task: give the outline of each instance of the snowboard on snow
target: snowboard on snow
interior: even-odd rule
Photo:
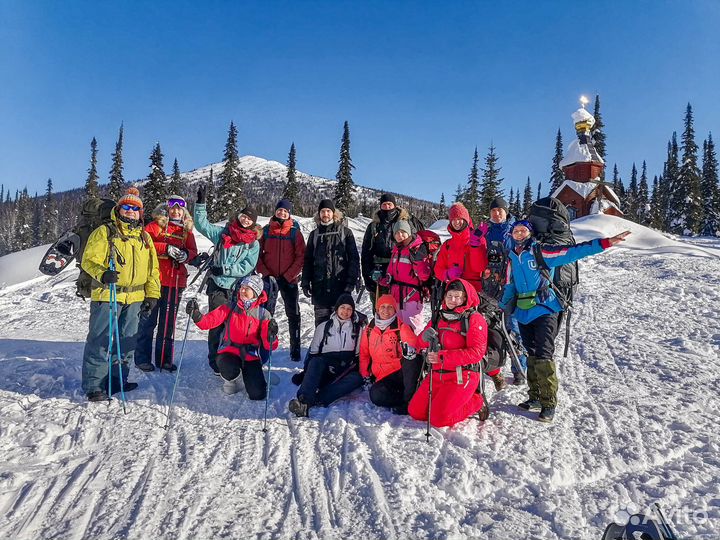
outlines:
[[[68,230],[60,236],[60,238],[51,245],[40,262],[39,269],[43,274],[50,276],[54,276],[58,274],[70,265],[79,251],[81,240],[78,234],[72,230]]]

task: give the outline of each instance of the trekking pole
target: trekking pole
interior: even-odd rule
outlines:
[[[502,333],[505,339],[508,344],[508,347],[511,353],[511,358],[516,369],[521,373],[527,377],[526,370],[522,366],[520,362],[518,354],[513,344],[513,341],[507,329],[505,322],[505,312],[501,310],[501,323]]]
[[[436,280],[431,295],[431,307],[432,311],[431,320],[431,326],[437,333],[437,329],[446,283]],[[432,402],[433,378],[433,372],[432,365],[427,360],[426,354],[426,362],[428,366],[430,379],[429,384],[428,409],[426,432],[426,442],[429,443],[431,422],[430,422]],[[435,339],[429,345],[428,350],[432,352],[438,352],[440,348],[439,335],[436,335]]]
[[[430,437],[430,431],[431,423],[430,419],[431,415],[433,383],[433,379],[432,364],[428,363],[426,358],[429,370],[429,385],[428,408],[427,414],[426,435],[426,441],[429,445]]]
[[[121,398],[121,402],[124,414],[127,414],[126,401],[124,389],[122,362],[119,328],[119,320],[117,300],[117,288],[115,283],[110,283],[110,305],[111,317],[114,317],[114,333],[116,344],[118,370],[119,374],[119,382]],[[110,263],[110,270],[115,271],[114,246],[111,250]],[[112,374],[111,369],[108,375],[109,385],[109,389],[111,389]]]
[[[168,340],[167,331],[169,319],[171,301],[173,290],[175,293],[175,297],[174,301],[177,302],[177,289],[179,282],[179,273],[177,270],[177,264],[174,260],[173,268],[175,272],[175,288],[168,292],[168,297],[165,304],[165,319],[162,337],[162,344],[160,366],[160,371],[163,370],[165,358],[165,351]],[[176,314],[175,303],[173,305],[174,312]],[[173,337],[174,335],[174,324],[173,326]],[[171,364],[172,362],[172,356],[171,358]]]
[[[270,382],[271,370],[272,350],[269,350],[267,366],[267,387],[265,403],[263,427],[262,431],[267,434],[267,421],[269,400],[271,384]],[[272,349],[272,343],[270,343],[270,349]]]
[[[669,540],[678,540],[678,539],[674,532],[671,528],[668,521],[666,519],[661,510],[659,503],[655,502],[654,505],[659,517],[660,517],[661,524],[665,530],[664,532],[668,539]]]

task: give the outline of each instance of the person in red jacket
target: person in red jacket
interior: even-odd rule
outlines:
[[[145,230],[152,239],[158,256],[161,287],[161,297],[153,309],[140,320],[135,361],[136,366],[143,371],[154,371],[156,366],[171,372],[177,370],[173,359],[176,316],[182,293],[187,283],[188,271],[185,265],[198,255],[193,229],[193,220],[186,208],[186,202],[181,196],[171,195],[167,202],[156,207],[152,215],[154,220],[146,226]],[[152,362],[152,341],[157,326],[155,346],[155,366]]]
[[[396,243],[391,254],[386,276],[378,282],[381,287],[388,288],[390,293],[397,303],[397,315],[400,321],[410,325],[413,329],[421,325],[418,320],[423,308],[423,292],[422,287],[432,275],[432,268],[428,256],[428,251],[420,236],[412,232],[409,222],[401,220],[393,224],[393,235]]]
[[[374,377],[374,382],[369,390],[370,400],[376,405],[393,409],[396,414],[407,414],[407,405],[416,390],[422,364],[415,351],[416,336],[411,327],[398,319],[395,299],[386,293],[378,298],[374,318],[363,332],[361,338],[359,364],[360,375],[367,381]]]
[[[435,327],[431,321],[417,340],[417,350],[427,350],[426,359],[431,368],[431,375],[425,377],[407,407],[411,417],[418,420],[428,420],[428,408],[430,376],[433,382],[430,424],[436,427],[451,426],[480,411],[480,419],[487,418],[487,406],[479,390],[482,375],[481,364],[487,348],[488,330],[484,316],[475,310],[479,304],[479,297],[474,287],[465,279],[454,279],[447,286]],[[486,373],[491,377],[499,374],[500,369]],[[434,344],[439,344],[439,351],[432,350]]]
[[[290,360],[299,361],[301,356],[300,335],[301,317],[300,313],[298,280],[304,264],[305,242],[299,223],[291,218],[292,202],[283,198],[277,203],[274,215],[263,229],[260,241],[260,252],[256,269],[263,277],[269,298],[265,308],[274,316],[277,299],[277,292],[268,293],[273,289],[270,277],[274,278],[283,301],[290,332]]]
[[[442,282],[447,282],[454,279],[461,278],[469,282],[479,294],[482,290],[482,275],[488,264],[487,249],[487,244],[484,237],[474,233],[473,224],[466,207],[461,203],[454,203],[449,210],[449,223],[447,229],[452,237],[445,241],[439,250],[434,269],[435,277]]]
[[[195,299],[188,300],[186,311],[200,330],[208,330],[222,326],[222,333],[218,349],[217,364],[221,376],[224,381],[222,390],[227,394],[235,394],[239,389],[239,379],[241,375],[250,400],[265,400],[267,389],[267,383],[262,372],[262,365],[269,357],[270,352],[278,347],[277,335],[278,329],[276,322],[262,305],[267,299],[260,276],[252,275],[242,279],[239,286],[233,287],[230,301],[222,305],[203,316]]]

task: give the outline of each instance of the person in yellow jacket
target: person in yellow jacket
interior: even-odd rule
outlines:
[[[150,312],[160,296],[160,286],[157,254],[151,238],[144,232],[142,223],[143,203],[136,188],[129,188],[112,211],[110,224],[103,224],[90,234],[83,255],[81,266],[94,280],[90,308],[89,331],[84,350],[82,373],[82,388],[90,402],[107,400],[108,366],[107,360],[110,326],[110,284],[115,283],[117,294],[117,321],[112,323],[118,325],[121,359],[116,358],[117,344],[113,342],[112,392],[120,391],[120,363],[124,390],[129,391],[137,388],[137,383],[127,382],[129,363],[133,361],[137,338],[139,317]],[[111,250],[115,266],[114,270],[110,269]]]

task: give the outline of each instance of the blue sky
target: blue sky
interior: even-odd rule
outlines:
[[[98,138],[100,179],[106,183],[119,124],[125,122],[125,179],[146,177],[152,145],[160,141],[169,170],[175,157],[184,171],[221,160],[230,119],[239,127],[239,152],[285,162],[291,141],[297,145],[299,169],[316,175],[335,177],[343,120],[349,120],[356,182],[437,200],[444,191],[449,200],[459,183],[466,180],[475,146],[483,157],[492,141],[497,148],[506,192],[530,180],[547,184],[557,128],[561,128],[566,144],[573,133],[570,116],[580,95],[600,95],[608,142],[608,158],[628,180],[632,163],[647,160],[650,175],[661,172],[666,143],[673,130],[681,131],[685,105],[690,101],[695,109],[698,145],[709,131],[720,129],[720,109],[717,105],[720,71],[720,1],[671,2],[281,2],[73,2],[0,0],[0,181],[7,187],[43,191],[49,176],[58,190],[82,186],[87,173],[91,137]]]

